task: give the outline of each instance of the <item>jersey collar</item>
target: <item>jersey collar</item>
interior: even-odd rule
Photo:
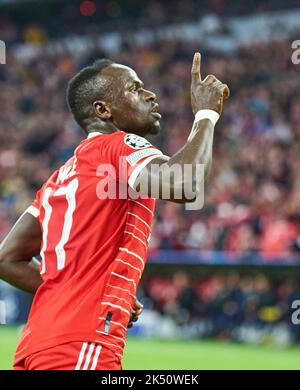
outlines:
[[[87,139],[89,139],[96,136],[101,135],[104,133],[96,132],[97,131],[93,132],[92,132],[88,134]]]

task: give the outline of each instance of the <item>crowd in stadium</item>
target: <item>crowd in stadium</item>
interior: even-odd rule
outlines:
[[[203,51],[202,75],[214,74],[231,87],[231,98],[226,103],[224,115],[216,127],[212,173],[205,187],[205,207],[199,211],[187,211],[182,206],[165,202],[158,203],[150,248],[177,249],[226,250],[237,254],[260,251],[268,258],[279,252],[290,253],[299,251],[300,215],[300,179],[299,175],[300,117],[299,71],[292,61],[289,43],[279,41],[242,47],[229,56],[215,52]],[[78,59],[66,51],[63,55],[41,54],[25,64],[9,53],[8,65],[0,67],[0,126],[0,238],[4,237],[20,214],[32,201],[35,192],[54,170],[67,160],[84,135],[72,119],[65,101],[65,92],[68,81],[80,68],[96,58],[106,56],[105,52],[98,50]],[[175,39],[137,48],[124,41],[122,50],[112,59],[134,67],[148,88],[154,90],[157,95],[163,115],[161,135],[151,141],[167,154],[172,155],[183,145],[189,133],[193,121],[189,92],[191,63],[193,52],[199,49],[195,42],[185,42]]]
[[[204,278],[179,271],[170,276],[151,276],[144,279],[140,291],[140,295],[146,309],[150,309],[167,317],[183,330],[183,336],[214,337],[225,340],[231,339],[253,343],[264,343],[287,344],[300,339],[299,326],[293,325],[291,318],[292,313],[291,306],[292,302],[300,298],[300,285],[295,279],[277,280],[261,274],[242,276],[237,273],[230,273],[226,275],[220,275],[208,276]]]
[[[187,211],[184,206],[158,200],[150,244],[150,255],[166,250],[224,251],[238,262],[241,257],[259,252],[267,262],[282,254],[284,258],[300,258],[300,89],[300,68],[291,62],[291,41],[282,39],[242,46],[230,53],[199,47],[199,41],[188,41],[174,38],[136,47],[127,38],[126,29],[180,22],[200,18],[201,9],[193,13],[192,1],[173,1],[151,2],[150,6],[135,10],[126,5],[128,12],[119,31],[124,31],[121,49],[112,55],[103,49],[86,50],[85,55],[77,56],[67,49],[60,53],[47,51],[51,38],[58,38],[73,29],[79,33],[89,33],[92,38],[101,31],[111,31],[123,16],[120,9],[106,8],[98,12],[98,29],[88,23],[78,23],[80,15],[75,16],[71,6],[66,6],[58,18],[48,18],[44,28],[33,24],[26,26],[20,14],[17,19],[0,17],[2,39],[9,45],[21,40],[42,44],[45,50],[28,61],[23,61],[9,49],[7,53],[7,65],[0,68],[0,243],[20,215],[34,199],[35,193],[50,175],[72,155],[79,142],[85,137],[68,110],[65,97],[67,84],[71,77],[83,67],[98,58],[110,57],[117,62],[132,66],[149,89],[155,92],[163,115],[161,133],[150,141],[168,155],[174,154],[186,141],[193,122],[190,100],[190,70],[194,51],[202,52],[202,75],[213,74],[230,87],[232,97],[226,102],[224,113],[216,127],[212,171],[205,186],[205,202],[202,210]],[[257,343],[273,343],[284,345],[300,340],[299,327],[291,324],[291,303],[300,299],[300,281],[280,275],[281,267],[274,278],[259,274],[217,273],[212,276],[204,276],[199,272],[192,275],[181,271],[169,276],[144,274],[138,294],[144,305],[144,311],[161,315],[154,332],[155,337],[172,335],[173,328],[175,337],[212,337]],[[25,322],[32,296],[19,294],[15,302],[9,301],[8,323]],[[258,3],[268,6],[283,4],[283,0],[261,2],[254,0],[238,4],[258,11]],[[223,0],[209,1],[211,11],[226,15]],[[0,300],[6,300],[13,289],[8,284],[0,283]],[[110,13],[117,13],[114,23],[104,23]],[[176,18],[170,18],[169,6],[177,9]],[[166,324],[166,334],[159,334],[166,319],[171,320]],[[145,319],[145,312],[133,330]]]
[[[1,34],[1,39],[8,43],[24,41],[47,41],[48,37],[59,38],[69,33],[88,34],[96,35],[109,31],[118,31],[125,35],[130,30],[135,30],[179,23],[185,23],[189,21],[197,21],[207,14],[213,14],[228,17],[240,15],[247,15],[255,13],[283,10],[299,6],[298,0],[272,0],[250,0],[243,2],[236,0],[208,0],[204,1],[192,0],[154,0],[150,2],[146,0],[135,1],[129,0],[116,1],[112,0],[95,1],[96,6],[93,12],[85,12],[81,6],[83,0],[73,0],[64,2],[38,2],[21,7],[12,4],[4,9],[0,16]]]

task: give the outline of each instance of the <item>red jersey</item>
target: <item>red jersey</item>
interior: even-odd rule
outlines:
[[[154,198],[120,199],[118,184],[132,185],[139,172],[153,159],[163,154],[142,137],[120,131],[110,134],[93,133],[85,140],[80,143],[71,159],[52,175],[37,194],[36,199],[27,211],[38,218],[42,230],[41,263],[40,270],[43,282],[36,292],[27,323],[22,333],[15,357],[15,363],[36,352],[61,344],[74,341],[88,341],[100,343],[112,350],[121,358],[124,347],[127,327],[135,299],[137,286],[141,277],[145,264],[155,205]],[[103,193],[109,188],[110,195],[116,193],[116,199],[103,199]]]

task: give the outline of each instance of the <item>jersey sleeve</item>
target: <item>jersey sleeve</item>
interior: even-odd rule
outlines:
[[[32,203],[25,211],[26,212],[30,214],[36,218],[38,218],[40,214],[40,208],[41,196],[42,188],[38,191],[37,192],[35,198]]]
[[[116,169],[117,175],[117,179],[121,181],[126,181],[131,188],[134,189],[134,183],[142,169],[154,159],[163,155],[167,160],[168,156],[164,156],[162,152],[143,137],[134,134],[121,132],[123,133],[116,133],[113,137],[113,139],[110,145],[111,149],[111,160]]]

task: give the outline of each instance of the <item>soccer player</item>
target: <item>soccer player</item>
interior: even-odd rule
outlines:
[[[27,324],[24,328],[15,354],[14,368],[19,370],[52,369],[87,370],[121,369],[121,362],[128,323],[136,320],[141,311],[141,305],[136,300],[136,290],[144,269],[154,212],[155,200],[151,195],[151,186],[157,185],[162,189],[171,190],[169,200],[184,203],[196,199],[187,196],[176,199],[175,190],[189,182],[198,186],[199,179],[192,174],[189,178],[164,180],[164,169],[175,164],[205,164],[205,175],[209,170],[211,162],[214,126],[222,111],[223,99],[229,95],[228,87],[211,75],[201,81],[200,68],[200,54],[196,52],[192,67],[191,102],[195,120],[189,137],[185,145],[172,157],[165,156],[145,139],[144,135],[157,133],[160,128],[160,116],[155,94],[145,89],[143,84],[133,69],[105,59],[83,69],[68,83],[67,100],[75,119],[87,135],[75,150],[73,157],[51,176],[37,193],[34,201],[16,223],[2,244],[0,250],[0,277],[18,288],[35,293]],[[115,188],[118,182],[135,191],[142,189],[139,197],[120,197],[120,188]],[[151,173],[153,164],[159,167],[159,174]],[[110,197],[102,197],[108,186]],[[33,258],[41,254],[40,264]]]

